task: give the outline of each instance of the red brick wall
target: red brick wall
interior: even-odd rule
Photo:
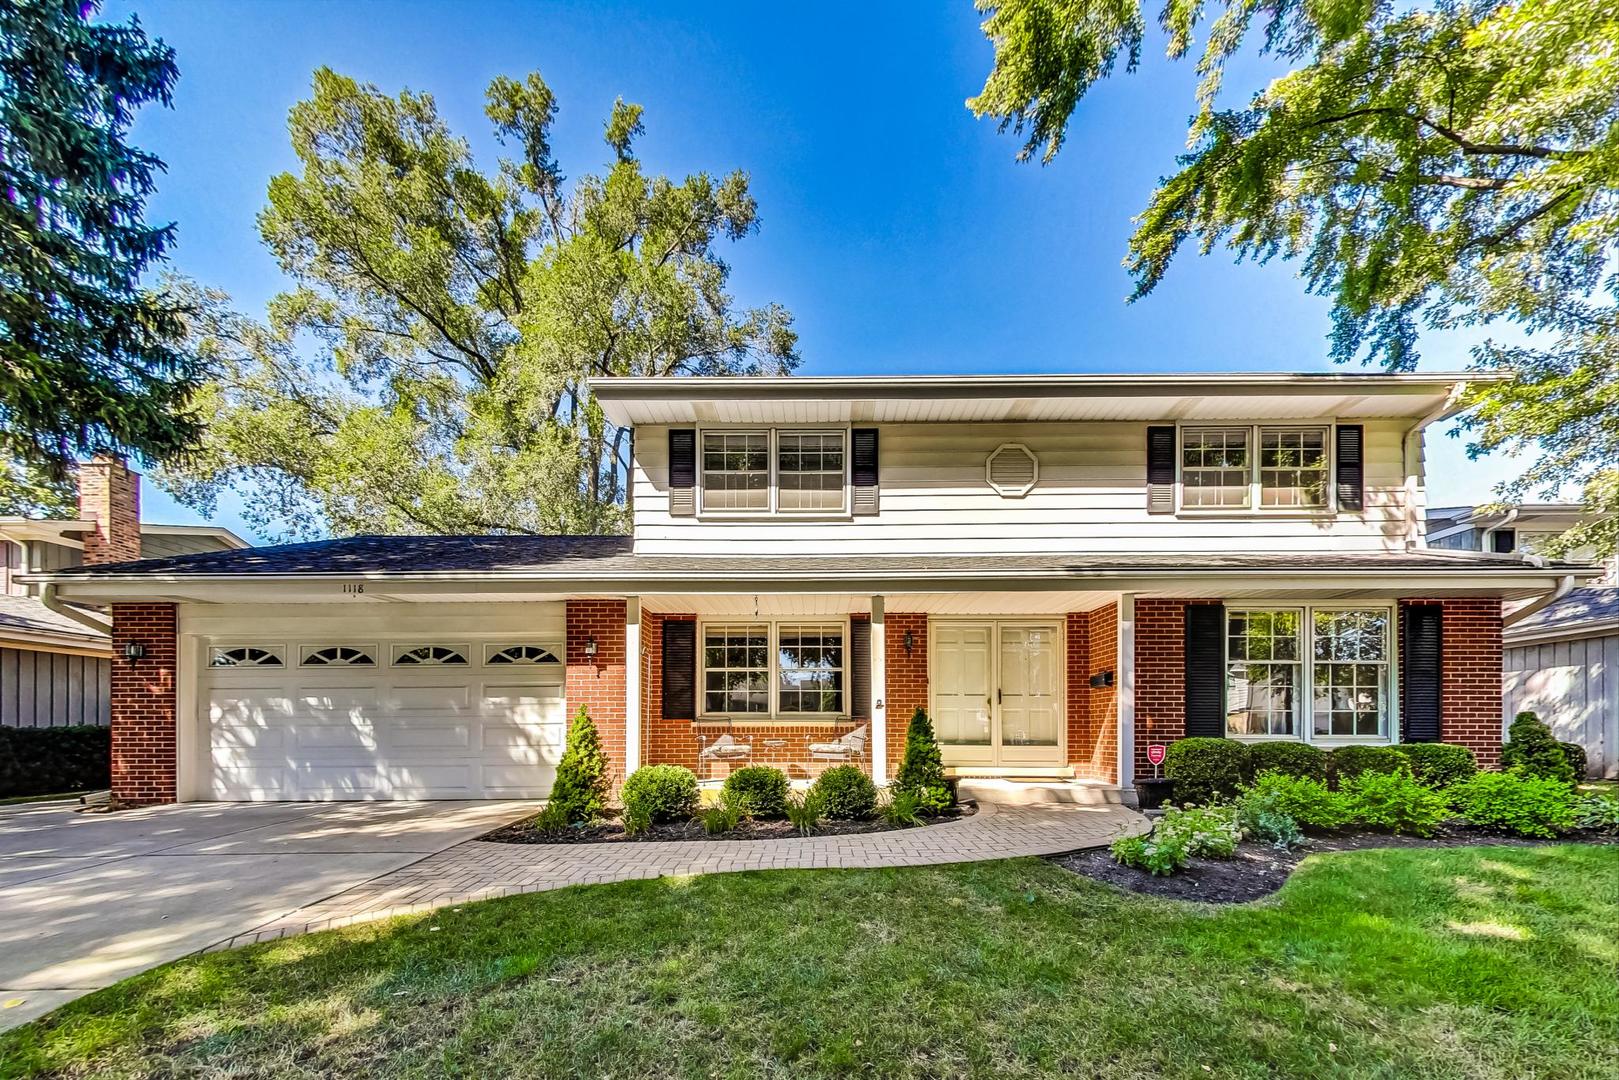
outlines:
[[[1110,604],[1090,612],[1070,613],[1066,616],[1067,658],[1068,760],[1078,777],[1113,782],[1117,781],[1117,753],[1116,692],[1114,687],[1090,687],[1090,678],[1101,671],[1116,670],[1117,638],[1117,606]]]
[[[903,753],[907,728],[916,708],[930,709],[928,678],[928,616],[924,613],[890,613],[885,614],[887,695],[886,704],[888,776],[892,780]],[[903,642],[907,629],[913,634],[913,648],[910,656],[906,655]]]
[[[1438,603],[1442,608],[1441,679],[1441,741],[1470,747],[1482,767],[1498,767],[1503,739],[1502,612],[1498,598],[1453,598],[1441,600],[1401,600],[1401,609],[1413,603]]]
[[[566,698],[570,718],[582,706],[587,708],[598,729],[603,747],[611,766],[615,787],[624,780],[626,724],[626,602],[622,600],[568,600],[566,604]],[[598,650],[593,658],[586,655],[586,640],[593,636]]]
[[[79,516],[95,523],[95,527],[83,539],[83,562],[87,565],[110,563],[139,559],[141,555],[139,517],[139,475],[128,470],[122,459],[109,455],[99,455],[78,467]]]
[[[112,660],[110,686],[111,781],[113,796],[122,804],[136,806],[177,801],[177,620],[175,604],[116,604],[112,606]],[[140,642],[146,655],[134,664],[123,658],[126,643]]]
[[[1218,603],[1214,600],[1138,599],[1135,603],[1135,767],[1137,776],[1151,777],[1154,769],[1147,757],[1147,746],[1153,743],[1167,743],[1185,736],[1185,657],[1184,653],[1185,607],[1191,604]]]

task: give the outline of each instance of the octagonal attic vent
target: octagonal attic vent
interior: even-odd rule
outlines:
[[[1038,479],[1038,459],[1025,445],[1014,443],[1007,443],[1002,445],[990,454],[986,462],[986,478],[989,485],[1002,496],[1008,498],[1018,498],[1027,494],[1035,485]]]

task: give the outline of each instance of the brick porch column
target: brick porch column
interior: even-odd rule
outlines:
[[[626,777],[627,752],[626,675],[628,605],[623,599],[567,600],[566,605],[566,705],[570,718],[583,705],[595,723],[612,770],[615,789]],[[594,657],[587,652],[591,639],[596,643]]]
[[[112,648],[110,700],[111,780],[113,798],[126,805],[137,806],[176,802],[177,796],[178,731],[177,726],[177,612],[175,604],[112,604]],[[136,662],[124,659],[126,644],[138,643],[146,654]]]

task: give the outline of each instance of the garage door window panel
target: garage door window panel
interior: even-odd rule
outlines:
[[[303,646],[300,663],[303,667],[376,667],[375,655],[377,651],[375,646],[357,645],[330,645],[326,646]]]
[[[492,644],[486,647],[485,664],[494,666],[551,664],[560,665],[561,661],[553,651],[537,645],[529,644]]]
[[[281,668],[285,666],[285,650],[283,646],[260,645],[252,646],[214,647],[209,649],[209,667],[217,669],[242,668]]]
[[[464,666],[468,665],[467,654],[471,651],[466,645],[395,645],[393,662],[395,666],[418,667],[449,666]]]

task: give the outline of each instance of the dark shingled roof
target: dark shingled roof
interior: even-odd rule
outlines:
[[[1583,625],[1619,620],[1619,587],[1603,586],[1576,589],[1560,600],[1551,604],[1509,628],[1508,633],[1510,637],[1556,632],[1576,632]]]
[[[88,578],[112,575],[169,575],[178,576],[491,574],[513,576],[577,577],[642,575],[857,574],[928,571],[949,575],[1014,572],[1057,573],[1209,570],[1234,572],[1275,570],[1480,572],[1524,570],[1527,564],[1515,558],[1478,554],[1453,557],[1422,553],[1155,553],[897,556],[839,556],[815,554],[788,556],[724,555],[633,555],[629,536],[358,536],[324,541],[205,553],[59,570],[60,578]]]

